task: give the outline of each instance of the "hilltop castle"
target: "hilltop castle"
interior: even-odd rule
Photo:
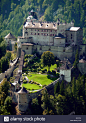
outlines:
[[[23,33],[22,37],[19,36],[17,40],[18,46],[18,56],[20,56],[21,52],[21,48],[27,54],[31,54],[35,51],[37,51],[40,55],[45,51],[51,51],[54,55],[55,56],[61,60],[65,59],[63,58],[65,57],[71,60],[74,60],[75,54],[77,48],[76,47],[78,46],[83,49],[85,50],[85,45],[83,46],[83,30],[79,27],[74,27],[74,23],[73,22],[69,23],[60,23],[59,18],[58,21],[55,23],[51,22],[40,22],[37,18],[36,13],[33,11],[31,11],[31,15],[26,18],[28,19],[24,22],[23,27]],[[81,53],[82,55],[84,51],[82,51]]]
[[[64,80],[65,80],[68,82],[72,81],[71,80],[71,71],[72,71],[70,62],[74,63],[75,54],[78,47],[79,55],[79,60],[80,58],[78,65],[77,65],[79,70],[82,74],[86,74],[86,57],[85,59],[86,53],[86,45],[84,44],[83,43],[83,30],[79,27],[74,27],[74,23],[73,22],[66,24],[68,23],[60,23],[59,19],[57,22],[58,23],[40,22],[39,22],[35,12],[31,10],[31,14],[24,23],[23,26],[23,33],[22,37],[18,37],[17,41],[17,45],[18,57],[21,57],[18,73],[17,75],[14,83],[11,83],[11,88],[12,94],[11,92],[12,100],[17,103],[18,103],[18,107],[20,111],[26,111],[28,107],[28,105],[32,98],[38,97],[38,95],[41,95],[41,90],[39,90],[35,93],[30,93],[23,87],[20,91],[21,78],[22,74],[22,70],[24,59],[24,53],[28,54],[32,54],[35,51],[39,53],[40,55],[45,51],[50,51],[58,58],[63,62],[64,62],[64,65],[60,67],[60,76],[61,74],[64,76]],[[49,85],[45,87],[49,90],[53,89],[54,86],[57,82],[62,81],[61,76],[60,78]],[[9,43],[8,41],[12,39],[15,40],[15,37],[10,34],[5,37],[5,38],[8,43],[7,44],[9,47]],[[18,91],[18,93],[16,92],[14,91]],[[66,58],[66,59],[63,58],[67,57]],[[83,56],[84,54],[84,58]],[[20,85],[19,83],[20,81]]]
[[[73,63],[75,59],[75,56],[77,48],[78,48],[79,54],[79,59],[82,59],[84,54],[85,57],[86,53],[86,45],[84,44],[83,43],[83,30],[79,27],[74,27],[74,23],[73,22],[69,23],[60,23],[60,22],[59,18],[57,22],[45,22],[39,21],[37,17],[36,12],[32,10],[31,13],[32,14],[28,16],[26,20],[23,24],[22,38],[21,36],[18,36],[17,41],[17,54],[19,58],[21,55],[21,51],[24,51],[25,54],[31,54],[35,52],[37,52],[41,55],[44,51],[51,51],[54,55],[56,57],[63,61],[64,61],[64,58],[68,59],[71,63]],[[11,47],[14,47],[15,39],[15,37],[10,33],[5,37],[7,44],[8,49],[9,49],[11,45]],[[83,62],[83,59],[82,62],[83,63],[79,62],[78,67],[81,73],[86,73],[85,71],[86,71],[84,66],[85,66],[86,62]],[[66,69],[60,68],[62,69],[61,72],[63,74],[65,74],[64,70],[68,71],[67,70],[69,71],[68,67],[63,67]],[[68,76],[66,80],[71,81],[71,78],[68,80]],[[71,76],[71,71],[70,74],[69,76]],[[14,48],[10,48],[12,49]]]

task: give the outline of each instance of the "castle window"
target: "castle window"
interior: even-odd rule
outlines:
[[[51,50],[51,47],[48,49]]]
[[[40,50],[42,50],[42,47],[40,47]]]
[[[63,49],[63,52],[65,52],[65,49]]]
[[[25,49],[28,50],[28,47]]]
[[[24,32],[27,33],[29,32]]]
[[[72,38],[72,33],[71,35],[71,40]]]

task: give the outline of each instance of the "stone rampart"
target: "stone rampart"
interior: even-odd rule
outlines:
[[[0,74],[0,81],[1,81],[5,78],[5,74],[6,75],[8,79],[11,75],[13,71],[16,67],[17,66],[15,66],[17,62],[18,60],[17,58],[15,64],[13,64],[9,69],[8,68],[6,72],[5,70],[5,72]]]
[[[18,96],[18,99],[17,98],[15,98],[15,96],[14,96],[14,98],[13,98],[15,102],[17,102],[18,103],[18,107],[20,111],[26,111],[29,104],[29,103],[32,99],[37,98],[38,96],[41,96],[42,94],[41,92],[45,88],[43,88],[39,90],[37,92],[34,92],[34,93],[24,93],[23,95],[22,93],[17,93],[17,92],[16,93],[19,94],[17,95]],[[47,86],[45,87],[47,89],[48,93],[51,91],[52,91],[56,83],[61,81],[60,78],[59,78]],[[15,95],[15,94],[14,94]]]
[[[33,52],[35,49],[38,53],[39,51],[39,53],[41,56],[43,52],[48,51],[52,52],[54,55],[55,56],[56,56],[61,60],[63,60],[65,56],[66,57],[70,59],[73,55],[74,57],[74,53],[73,48],[72,46],[67,48],[66,47],[62,47],[50,46],[44,46],[38,45],[34,45],[33,48]]]

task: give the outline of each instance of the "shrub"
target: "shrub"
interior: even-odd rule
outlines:
[[[28,57],[29,58],[33,56],[34,55],[29,54]]]
[[[52,72],[50,71],[48,71],[48,74],[52,74]]]
[[[56,75],[56,73],[53,69],[52,72],[52,74]]]
[[[24,80],[23,83],[27,83],[27,80]]]
[[[44,69],[40,70],[43,72],[41,73],[45,73],[45,70]]]
[[[27,74],[28,74],[28,71],[24,72]]]
[[[59,78],[59,73],[58,74],[57,72],[56,77]]]
[[[47,71],[47,69],[43,69],[45,70],[46,73]]]
[[[42,86],[43,87],[47,86],[46,85],[46,84]]]
[[[29,88],[26,90],[31,90]]]
[[[38,82],[37,85],[40,85]]]
[[[26,53],[24,57],[25,59],[29,57],[28,56]]]
[[[33,69],[33,72],[37,72],[37,69]]]
[[[35,82],[31,81],[31,85],[32,84]]]

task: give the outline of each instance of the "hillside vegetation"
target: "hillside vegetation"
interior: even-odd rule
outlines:
[[[1,0],[0,3],[0,36],[4,37],[6,35],[10,32],[16,36],[17,37],[18,35],[22,35],[22,29],[23,23],[29,14],[29,13],[33,8],[38,14],[39,19],[41,19],[45,21],[54,21],[56,22],[58,18],[59,18],[61,22],[71,22],[73,20],[75,24],[75,26],[81,26],[79,27],[83,28],[83,39],[85,44],[86,42],[86,9],[86,0],[53,0],[20,0]]]

